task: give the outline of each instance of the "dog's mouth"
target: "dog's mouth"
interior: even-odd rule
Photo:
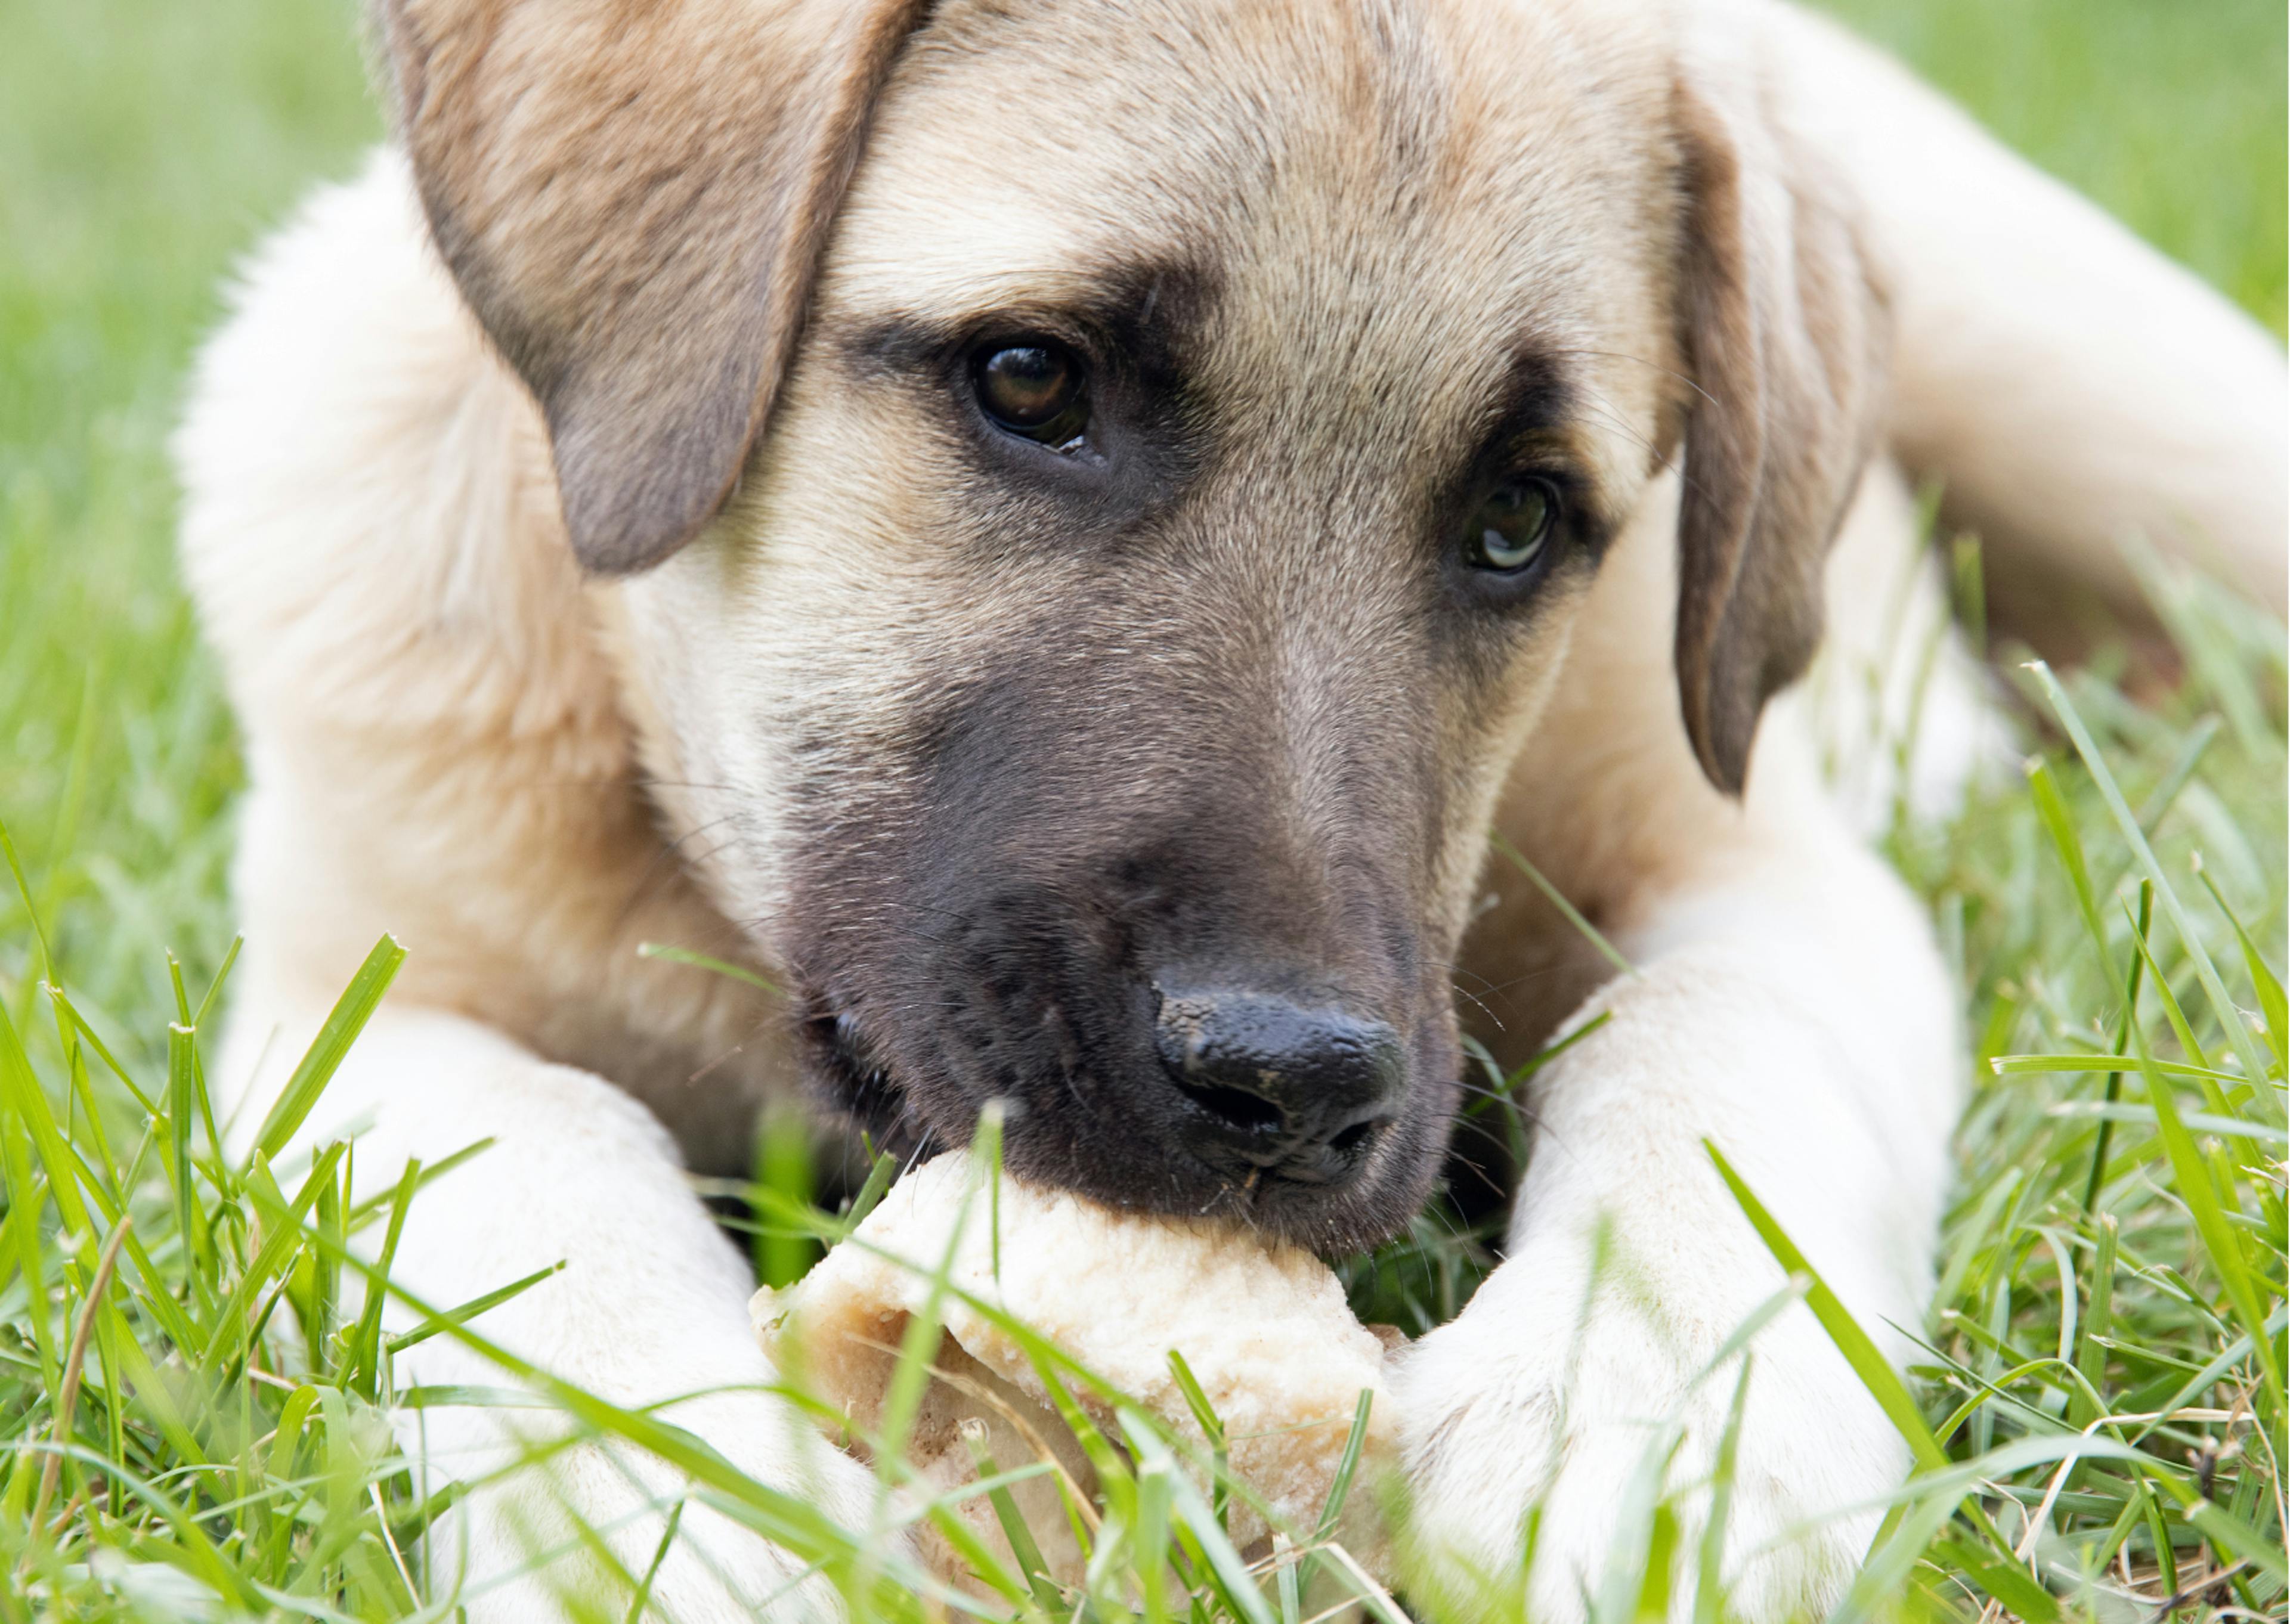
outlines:
[[[805,1080],[816,1097],[847,1118],[868,1140],[871,1148],[909,1160],[928,1156],[941,1146],[915,1108],[911,1098],[866,1038],[855,1017],[815,995],[805,1000],[806,1012],[797,1022]]]
[[[1222,1220],[1333,1256],[1369,1249],[1402,1228],[1428,1195],[1429,1180],[1414,1175],[1415,1155],[1397,1124],[1365,1124],[1340,1148],[1349,1178],[1296,1177],[1269,1166],[1237,1177],[1195,1157],[1180,1146],[1140,1139],[1111,1148],[1085,1145],[1089,1134],[1121,1132],[1103,1124],[1031,1122],[1022,1101],[1004,1129],[1005,1164],[1023,1178],[1067,1188],[1109,1205]],[[950,1100],[943,1098],[937,1111],[873,1040],[862,1018],[815,994],[805,1001],[798,1028],[806,1086],[862,1135],[870,1156],[887,1153],[907,1164],[969,1142],[975,1120],[940,1120]],[[1074,1074],[1061,1080],[1060,1091],[1079,1112],[1087,1109],[1087,1077]],[[946,1078],[931,1080],[966,1102],[970,1094]],[[1108,1176],[1108,1162],[1126,1164],[1123,1176]],[[1436,1148],[1429,1158],[1431,1172],[1440,1165]]]

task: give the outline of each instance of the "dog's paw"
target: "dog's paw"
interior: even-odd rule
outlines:
[[[1541,1624],[1629,1613],[1666,1591],[1669,1618],[1691,1618],[1712,1501],[1711,1486],[1742,1365],[1736,1357],[1712,1370],[1709,1363],[1763,1290],[1599,1291],[1586,1316],[1578,1269],[1555,1269],[1540,1283],[1512,1259],[1459,1320],[1417,1342],[1399,1364],[1394,1388],[1404,1427],[1415,1587],[1472,1616],[1501,1617],[1524,1607]],[[1866,1504],[1897,1485],[1909,1466],[1905,1444],[1806,1311],[1796,1305],[1755,1337],[1724,1526],[1720,1569],[1729,1613],[1751,1621],[1824,1614],[1843,1593],[1879,1518]],[[1647,1582],[1648,1551],[1659,1502],[1672,1518],[1669,1571]],[[1726,1298],[1741,1306],[1727,1321],[1700,1311]]]

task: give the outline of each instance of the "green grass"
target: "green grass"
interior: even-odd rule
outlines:
[[[1975,112],[1998,137],[2102,203],[2282,332],[2286,319],[2286,204],[2285,8],[2254,0],[1823,0],[1823,6],[1898,52]]]
[[[228,268],[316,176],[342,176],[378,129],[356,46],[356,12],[347,0],[225,0],[88,4],[0,0],[0,807],[55,926],[61,964],[94,1019],[116,1018],[121,1039],[148,1059],[164,1041],[166,949],[209,973],[232,935],[223,893],[229,801],[241,783],[229,717],[172,565],[172,492],[164,454],[193,344],[217,318]],[[21,915],[0,911],[0,977],[12,986],[26,961]]]
[[[0,876],[0,1617],[396,1616],[411,1610],[427,1484],[379,1425],[391,1364],[340,1240],[390,1215],[345,1210],[339,1165],[291,1179],[216,1156],[204,1124],[196,1017],[232,940],[222,882],[239,769],[219,686],[172,578],[164,443],[190,347],[212,318],[228,263],[313,177],[345,174],[378,126],[364,93],[350,6],[330,0],[0,1],[0,805],[29,899]],[[2182,1591],[2181,1611],[2282,1615],[2283,1028],[2285,681],[2280,633],[2183,584],[2168,593],[2195,676],[2160,709],[2129,706],[2102,668],[2065,688],[2110,779],[2094,776],[2031,675],[2026,718],[2043,773],[1994,790],[1949,828],[1902,828],[1894,844],[1959,961],[1978,1055],[1939,1293],[1906,1401],[1933,1465],[1910,1486],[1866,1583],[1866,1612],[1974,1619],[1991,1596],[2021,1617],[2145,1618]],[[2039,162],[2098,196],[2281,330],[2285,315],[2285,17],[2278,4],[2144,0],[1840,0],[1838,9],[1902,50]],[[1107,1499],[1114,1542],[1092,1616],[1133,1617],[1169,1548],[1203,1618],[1293,1618],[1281,1579],[1216,1579],[1214,1517],[1189,1508],[1173,1476],[1112,1463]],[[703,1493],[813,1551],[870,1618],[920,1616],[910,1574],[867,1567],[879,1549],[813,1523],[653,1421],[566,1396],[590,1427],[642,1438],[689,1465]],[[1384,1316],[1441,1317],[1473,1282],[1477,1258],[1429,1225],[1357,1276]],[[2125,1025],[2144,880],[2152,960]],[[2061,1440],[2089,1435],[2107,1454],[2065,1462]],[[775,1192],[771,1228],[801,1227]]]

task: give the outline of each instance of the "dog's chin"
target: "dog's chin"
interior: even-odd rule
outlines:
[[[1429,1198],[1444,1164],[1445,1134],[1426,1124],[1445,1124],[1450,1112],[1434,1100],[1402,1115],[1341,1183],[1309,1183],[1269,1174],[1238,1183],[1183,1152],[1111,1125],[1028,1112],[1022,1101],[1007,1101],[1003,1156],[1006,1170],[1030,1182],[1067,1189],[1110,1207],[1178,1216],[1221,1218],[1331,1257],[1366,1251],[1400,1232]],[[974,1100],[950,1079],[933,1079],[927,1088],[912,1089],[872,1052],[853,1021],[831,1015],[807,1019],[802,1026],[806,1080],[815,1097],[847,1118],[877,1150],[909,1161],[970,1143],[987,1098]]]

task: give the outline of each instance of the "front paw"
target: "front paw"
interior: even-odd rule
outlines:
[[[1514,1259],[1459,1320],[1419,1341],[1401,1362],[1394,1385],[1404,1428],[1413,1564],[1409,1586],[1439,1617],[1514,1617],[1522,1604],[1538,1624],[1656,1612],[1678,1620],[1693,1616],[1720,1451],[1744,1367],[1738,1356],[1710,1368],[1729,1333],[1757,1301],[1747,1292],[1729,1321],[1683,1309],[1694,1293],[1600,1289],[1585,1312],[1581,1290],[1536,1288]],[[1879,1518],[1865,1503],[1896,1487],[1908,1468],[1907,1447],[1806,1310],[1793,1305],[1754,1338],[1717,1561],[1729,1614],[1750,1621],[1825,1614],[1843,1593]]]

